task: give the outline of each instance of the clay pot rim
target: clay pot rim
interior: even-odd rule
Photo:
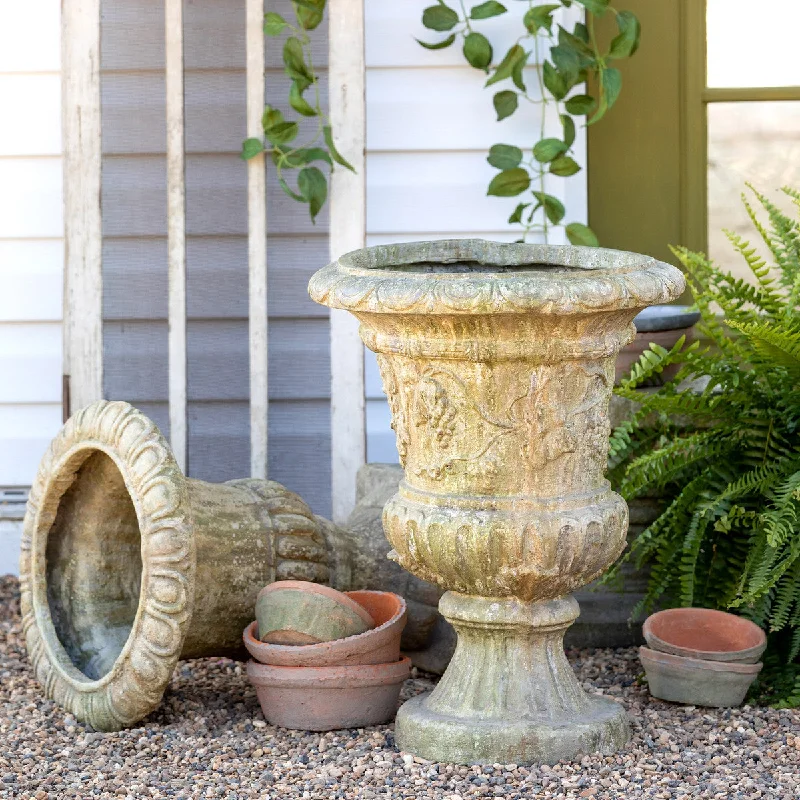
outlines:
[[[323,584],[317,584],[309,581],[291,580],[273,582],[262,588],[257,595],[257,600],[276,591],[297,591],[320,595],[333,601],[356,614],[371,630],[375,627],[375,621],[367,610],[346,594]]]
[[[162,605],[154,595],[155,578],[148,564],[152,559],[170,557],[170,573],[183,584],[190,584],[196,569],[196,549],[190,521],[186,515],[186,481],[165,438],[149,418],[127,402],[100,400],[78,411],[65,422],[43,457],[34,480],[23,525],[20,573],[36,577],[21,589],[23,626],[29,658],[42,684],[54,683],[53,694],[62,696],[61,705],[70,710],[82,695],[104,691],[97,698],[94,709],[108,711],[121,728],[156,708],[149,696],[162,694],[170,680],[188,630],[194,604],[194,591],[186,590],[181,600],[164,612],[170,619],[170,641],[155,648],[145,639],[144,623],[152,608]],[[140,534],[142,570],[139,601],[128,636],[111,669],[98,679],[92,679],[75,666],[58,636],[50,614],[45,580],[38,580],[46,574],[46,545],[53,520],[43,519],[42,508],[52,502],[59,504],[72,483],[63,484],[63,479],[99,451],[113,461],[124,482],[135,511]],[[131,699],[130,684],[136,680],[133,659],[143,652],[158,663],[157,680],[150,684],[147,698]],[[168,552],[155,554],[150,550],[162,534],[167,534]],[[159,485],[170,488],[165,497],[148,490]],[[92,725],[93,709],[85,715]],[[129,699],[123,704],[117,700],[121,695]]]
[[[724,672],[753,675],[759,674],[763,666],[762,662],[753,664],[734,662],[726,662],[687,657],[655,650],[644,646],[639,646],[639,655],[642,662],[648,661],[658,663],[667,666],[672,666],[685,670],[702,670],[716,672]]]
[[[695,608],[674,608],[662,610],[651,615],[643,622],[643,634],[650,648],[657,651],[687,658],[692,658],[725,663],[739,662],[748,657],[757,659],[766,648],[767,640],[763,630],[750,620],[717,609]],[[745,648],[730,650],[703,650],[686,647],[670,642],[657,635],[653,629],[660,621],[672,616],[684,615],[688,612],[693,612],[696,618],[704,617],[731,620],[741,629],[758,634],[758,642]]]
[[[304,659],[329,658],[331,652],[351,646],[355,643],[376,640],[369,643],[378,646],[384,638],[393,636],[392,630],[407,613],[407,605],[405,599],[393,592],[383,592],[375,590],[359,590],[345,594],[362,594],[389,595],[397,600],[398,606],[396,613],[384,623],[362,633],[336,640],[306,645],[281,645],[262,642],[256,637],[257,621],[252,622],[243,630],[243,640],[246,648],[256,661],[264,663],[258,656],[259,651],[267,651],[274,660],[268,663],[278,666],[290,661],[295,663],[300,653]]]
[[[265,685],[277,688],[297,688],[303,686],[329,688],[354,688],[395,684],[405,681],[410,675],[412,664],[408,656],[401,656],[398,661],[380,664],[318,667],[305,667],[264,664],[252,659],[247,662],[247,675],[254,686]]]

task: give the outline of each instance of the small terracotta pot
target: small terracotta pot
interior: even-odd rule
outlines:
[[[247,674],[255,688],[265,717],[270,723],[291,729],[321,731],[348,728],[358,728],[385,723],[395,716],[402,684],[410,676],[411,660],[404,657],[393,663],[328,667],[292,667],[261,664],[252,660],[247,663]]]
[[[756,663],[766,648],[766,636],[763,630],[749,620],[722,611],[702,608],[675,608],[658,612],[647,618],[643,625],[643,634],[649,647],[654,650],[684,657],[723,662],[750,664]]]
[[[729,663],[684,657],[640,647],[639,655],[646,673],[650,694],[659,699],[690,705],[718,707],[738,706],[742,703],[750,686],[762,668],[762,664]]]
[[[338,640],[300,646],[277,645],[261,642],[256,637],[256,622],[251,623],[243,632],[244,643],[251,656],[258,662],[280,666],[307,667],[365,664],[379,664],[395,662],[400,658],[400,639],[407,618],[406,601],[401,597],[391,592],[369,591],[354,591],[346,593],[348,597],[367,610],[377,626],[363,633]]]
[[[339,639],[362,633],[374,627],[374,622],[368,611],[348,596],[330,587],[305,581],[279,581],[266,586],[259,592],[256,603],[256,615],[258,627],[258,637],[261,641],[284,645],[306,645]]]

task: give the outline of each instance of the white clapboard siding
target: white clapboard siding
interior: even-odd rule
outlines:
[[[60,50],[60,0],[38,0],[34,3],[0,3],[0,171],[0,488],[30,486],[43,453],[61,423],[63,233]],[[0,574],[16,571],[19,520],[5,519],[0,530]]]
[[[529,148],[540,136],[539,106],[523,103],[519,112],[498,124],[491,102],[493,91],[484,88],[481,74],[466,64],[459,43],[441,51],[426,51],[414,40],[441,41],[447,36],[426,30],[420,23],[422,12],[431,0],[405,0],[393,3],[382,0],[365,0],[366,17],[367,107],[367,239],[369,245],[413,240],[475,237],[511,242],[519,236],[506,222],[518,199],[486,197],[485,190],[496,171],[485,162],[490,145],[501,142]],[[367,352],[365,369],[367,461],[397,461],[397,453],[389,412],[373,353]],[[509,14],[479,23],[480,30],[491,39],[496,57],[501,57],[518,37],[524,3],[508,3]],[[586,177],[584,172],[569,180],[556,178],[546,181],[544,189],[563,200],[571,220],[586,221],[587,211]],[[579,164],[586,165],[585,130],[579,128],[575,148]],[[561,127],[553,110],[548,113],[546,135],[558,135]],[[537,97],[536,69],[532,66],[524,71],[531,95]],[[581,13],[576,6],[561,18],[570,27]],[[563,233],[556,232],[549,241],[563,244]]]

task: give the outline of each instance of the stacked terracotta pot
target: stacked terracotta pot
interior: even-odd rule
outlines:
[[[646,672],[650,693],[660,699],[692,705],[723,707],[740,705],[763,665],[759,660],[766,647],[766,637],[762,629],[749,620],[722,611],[699,608],[675,608],[653,614],[644,622],[643,633],[648,647],[640,647],[640,658]]]
[[[366,591],[339,592],[328,587],[301,581],[282,581],[265,587],[259,594],[256,609],[257,619],[243,631],[244,644],[253,658],[247,665],[248,676],[255,687],[265,718],[273,724],[289,728],[319,731],[375,725],[392,719],[397,709],[400,690],[411,669],[410,659],[400,656],[400,640],[407,614],[404,598],[390,592]]]

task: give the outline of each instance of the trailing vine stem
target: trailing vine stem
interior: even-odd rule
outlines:
[[[633,12],[616,10],[605,0],[567,0],[539,5],[527,0],[522,18],[523,32],[499,62],[495,63],[493,47],[486,36],[475,30],[475,23],[508,13],[507,7],[497,0],[484,0],[467,11],[464,0],[458,0],[461,14],[442,0],[424,9],[421,23],[430,30],[448,34],[444,40],[430,43],[417,40],[424,48],[435,50],[448,48],[461,36],[464,57],[471,66],[488,74],[485,87],[510,81],[514,88],[504,88],[493,95],[493,103],[498,123],[518,111],[520,98],[541,107],[539,139],[531,148],[529,159],[517,145],[497,144],[491,146],[487,160],[499,172],[490,182],[486,194],[499,197],[519,197],[529,192],[531,197],[518,203],[508,219],[509,224],[521,225],[521,242],[537,230],[547,242],[550,228],[563,226],[571,244],[597,246],[597,237],[589,227],[579,222],[564,222],[567,211],[559,199],[545,190],[547,175],[568,178],[582,169],[574,158],[575,118],[587,117],[587,125],[596,124],[615,103],[621,90],[622,76],[618,69],[609,65],[609,61],[631,57],[639,46],[640,24]],[[577,22],[571,32],[560,25],[553,31],[555,12],[574,4],[584,7],[586,22]],[[608,13],[614,15],[619,32],[602,48],[595,33],[595,19]],[[530,96],[523,71],[532,55],[536,72],[539,97]],[[558,110],[562,133],[561,137],[547,137],[547,111],[554,106]],[[598,87],[596,98],[587,92],[585,84],[591,75]],[[540,58],[540,41],[549,41],[549,60]]]
[[[285,193],[294,200],[308,205],[311,218],[313,222],[326,202],[328,191],[328,177],[314,162],[326,164],[331,172],[336,163],[354,172],[352,165],[336,149],[329,117],[322,109],[319,78],[314,69],[310,32],[319,26],[324,16],[326,0],[294,0],[295,25],[291,23],[275,12],[265,13],[264,31],[267,36],[279,37],[287,33],[282,52],[285,73],[291,80],[288,101],[291,108],[303,117],[316,119],[317,125],[302,144],[295,143],[301,130],[298,121],[287,120],[281,110],[267,104],[262,117],[263,138],[248,138],[242,144],[241,159],[248,160],[263,152],[270,158],[275,166],[279,183]],[[287,173],[297,170],[296,188],[292,188],[287,179]],[[313,101],[309,102],[304,96],[305,91],[313,87]]]

